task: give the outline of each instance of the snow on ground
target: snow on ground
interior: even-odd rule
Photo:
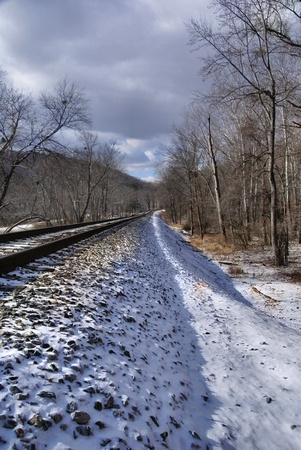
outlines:
[[[253,289],[255,281],[232,280],[222,267],[193,249],[181,236],[170,229],[156,213],[101,239],[95,239],[52,271],[37,275],[36,279],[4,296],[1,302],[0,359],[0,448],[15,449],[121,449],[239,449],[301,449],[300,393],[301,389],[300,338],[300,319],[296,305],[301,297],[295,292],[294,308],[283,307],[279,314],[266,308],[258,298],[264,295]],[[281,304],[285,304],[285,284],[278,284],[277,289],[281,294]],[[265,290],[264,280],[260,280],[260,289]]]
[[[35,223],[27,223],[29,224],[24,224],[16,226],[12,229],[12,232],[18,231],[22,231],[35,228],[37,227],[37,224]],[[6,230],[9,228],[7,227],[0,227],[0,233],[6,233]]]

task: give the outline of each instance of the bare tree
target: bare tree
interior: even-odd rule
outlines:
[[[189,205],[189,213],[190,231],[193,236],[194,232],[194,227],[195,211],[201,237],[203,235],[203,231],[201,213],[201,200],[199,194],[198,183],[199,185],[199,167],[202,150],[199,145],[199,139],[190,126],[189,121],[185,120],[181,126],[173,126],[171,145],[165,148],[165,160],[170,170],[165,173],[173,174],[174,179],[177,178],[180,183],[179,189],[181,189],[186,198]]]
[[[286,46],[286,50],[290,51],[292,55],[300,57],[301,55],[301,41],[299,33],[301,17],[301,9],[300,0],[270,0],[271,8],[274,8],[275,18],[275,22],[268,25],[267,31],[277,38]]]
[[[88,112],[88,104],[83,91],[67,78],[56,84],[51,93],[45,92],[41,94],[38,105],[33,100],[32,96],[21,91],[11,84],[3,82],[0,85],[0,169],[1,173],[0,184],[0,208],[8,207],[7,197],[13,176],[21,165],[31,157],[41,152],[47,152],[56,150],[63,145],[59,138],[59,132],[68,129],[77,130],[91,122]]]
[[[168,215],[171,219],[173,223],[180,223],[181,225],[184,203],[184,196],[181,187],[181,179],[179,179],[177,171],[174,171],[173,167],[169,166],[165,167],[160,167],[159,173],[160,179],[160,196]]]
[[[120,168],[120,160],[119,151],[115,143],[99,143],[97,134],[85,131],[79,134],[79,140],[81,146],[69,151],[59,163],[58,169],[61,174],[63,189],[68,199],[65,203],[65,210],[64,215],[77,222],[84,222],[87,216],[96,220],[101,216],[105,217],[107,213],[109,189],[109,183],[113,176],[113,171]]]
[[[299,87],[298,81],[291,79],[288,88],[286,67],[289,58],[280,51],[274,36],[269,31],[271,24],[276,27],[277,21],[277,13],[270,0],[216,0],[219,14],[219,31],[214,31],[208,23],[192,20],[188,26],[188,30],[190,34],[190,43],[194,50],[199,50],[204,47],[209,47],[209,54],[202,58],[203,64],[202,72],[207,76],[213,72],[217,75],[227,79],[228,87],[224,96],[249,97],[254,99],[264,112],[268,134],[269,174],[270,192],[270,217],[271,239],[276,265],[284,263],[286,258],[283,242],[286,238],[283,233],[278,206],[277,189],[275,170],[276,127],[278,107],[290,99]]]
[[[30,96],[17,91],[12,85],[2,84],[0,87],[0,166],[1,173],[0,186],[0,209],[8,205],[5,201],[10,183],[13,175],[16,169],[29,155],[27,148],[24,148],[24,144],[23,140],[27,133],[31,134],[33,115],[33,102]],[[30,143],[26,142],[25,147]]]
[[[226,231],[222,212],[221,203],[221,193],[219,175],[217,165],[217,161],[215,152],[213,146],[213,141],[211,129],[211,118],[209,115],[208,120],[208,147],[210,158],[211,163],[214,182],[214,186],[215,196],[217,211],[219,226],[221,234],[226,241]]]

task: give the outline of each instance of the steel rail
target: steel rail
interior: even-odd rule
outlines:
[[[99,227],[88,230],[78,233],[43,244],[24,250],[10,254],[0,258],[0,274],[4,274],[13,271],[18,267],[23,266],[37,259],[41,258],[80,241],[88,238],[94,235],[118,226],[120,225],[124,225],[145,216],[148,212],[135,217],[120,219],[115,219],[114,223],[110,223],[102,225]]]
[[[120,219],[124,219],[127,217],[122,217],[118,218],[104,219],[98,221],[72,224],[66,225],[60,225],[49,227],[44,227],[36,229],[25,230],[12,232],[8,233],[0,233],[0,243],[3,243],[25,238],[30,237],[36,236],[49,233],[53,233],[66,230],[84,227],[88,226],[95,225],[106,222],[112,222]]]

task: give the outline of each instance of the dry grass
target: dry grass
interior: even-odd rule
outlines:
[[[295,283],[301,283],[301,270],[298,270],[294,269],[294,270],[287,272],[283,273],[283,277],[284,276],[289,279],[290,282]]]
[[[235,251],[240,250],[240,247],[230,244],[224,242],[223,237],[219,234],[209,234],[205,235],[203,240],[197,235],[191,236],[190,237],[188,233],[190,243],[196,248],[203,251],[216,256],[223,256],[232,255]],[[161,215],[161,218],[168,224],[179,231],[187,230],[187,224],[172,223],[170,219],[164,211]]]
[[[169,225],[178,230],[181,231],[183,230],[183,226],[180,224],[169,223]]]
[[[225,256],[233,254],[234,252],[238,250],[236,246],[229,244],[225,243],[222,237],[218,234],[214,234],[210,235],[205,235],[203,241],[199,236],[195,236],[191,237],[190,241],[192,245],[199,249],[209,253],[213,255]]]
[[[238,265],[231,265],[228,270],[228,273],[231,275],[237,276],[239,275],[243,275],[245,273],[243,269],[243,268]]]

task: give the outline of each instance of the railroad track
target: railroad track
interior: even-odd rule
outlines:
[[[31,247],[40,245],[57,239],[66,237],[78,233],[79,229],[83,231],[96,228],[103,224],[114,222],[117,220],[125,219],[125,217],[121,217],[116,219],[106,219],[95,222],[91,222],[78,224],[65,225],[50,227],[46,227],[37,229],[20,231],[4,234],[0,234],[0,258],[8,255],[17,251],[24,250]]]
[[[0,274],[6,274],[14,270],[18,267],[21,267],[71,245],[95,235],[118,226],[123,226],[145,215],[145,213],[129,218],[112,219],[86,224],[77,224],[70,226],[65,226],[46,228],[6,234],[0,236],[0,256]]]

